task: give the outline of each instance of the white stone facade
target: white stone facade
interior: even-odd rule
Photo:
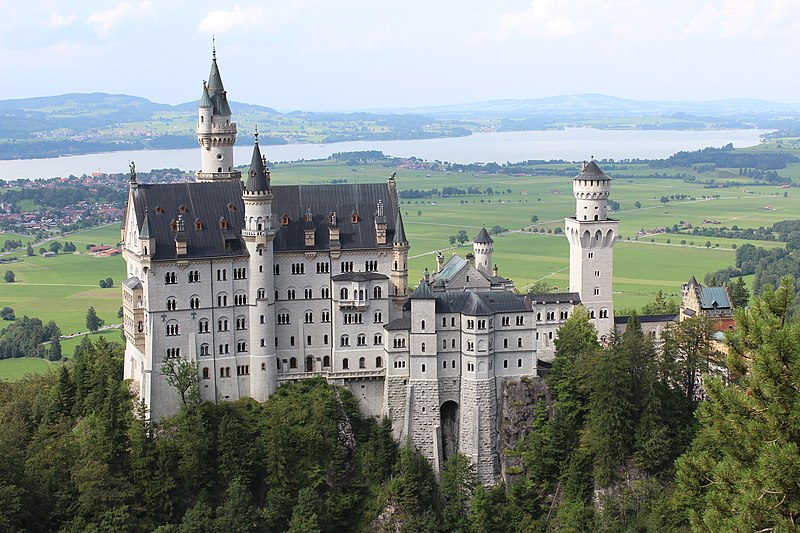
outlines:
[[[397,438],[410,438],[438,470],[444,460],[458,450],[474,461],[481,483],[494,483],[499,473],[498,439],[501,393],[504,383],[535,377],[553,361],[556,332],[579,302],[595,312],[597,328],[606,336],[614,323],[611,297],[612,251],[618,223],[606,218],[609,178],[579,175],[574,183],[579,213],[565,221],[571,250],[570,293],[516,295],[512,281],[500,276],[493,262],[493,241],[484,228],[474,242],[475,261],[437,258],[436,272],[422,280],[413,295],[408,290],[408,244],[397,203],[396,183],[326,186],[272,186],[256,142],[247,183],[243,188],[232,160],[236,133],[214,58],[215,101],[205,85],[197,129],[202,165],[195,184],[140,185],[133,174],[122,238],[128,278],[123,283],[124,332],[126,336],[125,375],[156,421],[178,410],[179,397],[160,372],[165,358],[180,358],[197,362],[203,401],[233,400],[248,396],[263,402],[282,383],[320,375],[351,390],[366,415],[389,417]]]

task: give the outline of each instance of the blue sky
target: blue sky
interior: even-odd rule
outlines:
[[[535,98],[562,94],[597,93],[643,100],[700,100],[740,97],[787,102],[800,102],[796,57],[800,50],[800,1],[796,0],[452,0],[406,0],[391,2],[376,0],[305,0],[241,2],[194,0],[95,0],[14,2],[3,0],[3,16],[0,20],[0,47],[6,66],[0,99],[78,92],[126,93],[174,104],[199,98],[202,81],[208,74],[212,32],[216,37],[220,68],[231,99],[289,110],[345,110],[434,105],[509,98]]]

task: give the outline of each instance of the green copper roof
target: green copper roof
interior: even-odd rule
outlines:
[[[209,95],[205,82],[203,85],[203,89],[200,102],[199,103],[199,107],[204,108],[210,107],[214,107],[213,103]]]
[[[398,209],[395,227],[395,232],[393,242],[395,244],[408,244],[408,242],[405,233],[404,227],[400,210]]]

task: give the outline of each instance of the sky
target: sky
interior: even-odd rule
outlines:
[[[0,86],[0,100],[76,92],[125,93],[172,105],[198,99],[209,70],[213,34],[221,72],[230,99],[290,111],[344,111],[454,104],[496,99],[538,98],[565,94],[596,93],[639,100],[709,100],[725,98],[755,98],[780,102],[800,102],[797,56],[800,51],[800,0],[399,0],[299,0],[236,2],[196,0],[34,0],[30,2],[1,0],[0,43],[6,74]]]

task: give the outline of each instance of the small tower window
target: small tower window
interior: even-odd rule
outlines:
[[[283,224],[285,226],[289,224],[289,218],[288,214],[284,213],[281,218],[282,222],[282,226]]]
[[[203,227],[203,223],[199,218],[197,219],[194,221],[195,231],[202,231]]]
[[[185,214],[188,212],[188,208],[184,205],[180,205],[182,206],[179,206],[179,213],[184,214]]]
[[[228,228],[228,224],[227,220],[223,217],[221,217],[219,221],[219,223],[220,229],[225,230],[229,229]]]
[[[355,211],[354,211],[351,216],[351,221],[354,225],[355,224],[359,222],[359,216],[357,212]]]

